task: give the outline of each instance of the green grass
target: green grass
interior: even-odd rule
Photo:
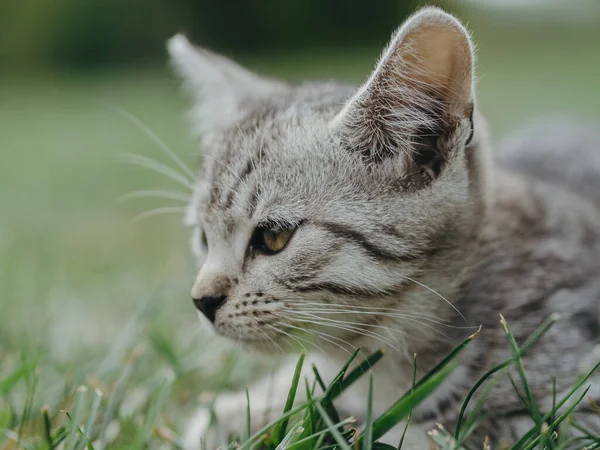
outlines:
[[[137,222],[133,220],[140,212],[157,207],[180,205],[175,201],[144,199],[117,203],[119,196],[142,189],[186,190],[165,176],[120,162],[119,155],[135,153],[174,165],[156,143],[122,115],[96,101],[124,108],[145,124],[192,169],[198,164],[197,147],[187,131],[184,113],[187,104],[174,79],[165,69],[153,69],[84,74],[41,73],[0,79],[0,393],[0,449],[15,449],[17,440],[25,448],[52,448],[47,443],[63,438],[65,446],[80,449],[90,438],[96,447],[135,448],[174,445],[191,410],[212,391],[242,386],[250,373],[266,372],[273,363],[261,357],[243,358],[220,341],[216,350],[211,336],[199,329],[188,294],[194,271],[178,213]],[[571,111],[600,118],[600,61],[597,57],[598,30],[561,31],[555,34],[483,27],[474,32],[479,41],[479,103],[497,137],[526,119],[555,111]],[[371,68],[378,49],[360,49],[353,52],[310,52],[266,58],[247,58],[247,63],[269,74],[295,80],[310,77],[361,81]],[[303,422],[281,423],[270,447],[285,441],[283,448],[308,448],[333,442],[336,429],[346,441],[349,427],[332,427],[329,404],[319,392],[304,410]],[[389,425],[410,412],[408,403],[401,403],[389,416],[373,417],[369,434],[377,438],[382,423]],[[474,424],[467,417],[461,429],[433,433],[438,442],[459,442]],[[541,428],[524,437],[524,448],[537,438],[550,447],[556,424],[544,416],[550,431],[542,437]],[[413,393],[400,402],[420,392],[418,382]]]

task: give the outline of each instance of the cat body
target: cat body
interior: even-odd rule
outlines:
[[[464,350],[460,365],[438,390],[416,409],[408,448],[427,448],[426,432],[439,422],[452,430],[466,393],[488,369],[511,355],[498,316],[502,312],[520,344],[553,312],[562,317],[524,359],[534,395],[543,408],[551,408],[553,375],[560,394],[571,387],[585,366],[595,362],[600,296],[600,202],[589,180],[598,180],[600,144],[575,146],[586,163],[580,168],[572,158],[539,144],[533,153],[510,144],[493,162],[484,121],[474,105],[473,49],[469,35],[456,19],[436,8],[426,8],[411,17],[392,38],[369,80],[359,88],[333,83],[307,83],[294,86],[260,77],[217,55],[192,47],[182,35],[168,43],[174,64],[198,102],[191,117],[201,137],[204,163],[186,219],[193,228],[192,246],[200,267],[192,292],[195,303],[218,333],[273,355],[300,346],[314,349],[310,357],[326,378],[333,376],[356,347],[365,355],[383,347],[387,356],[375,367],[374,414],[382,413],[411,386],[413,354],[417,354],[417,376],[422,376],[462,340],[484,325],[477,339]],[[484,406],[481,434],[516,441],[533,423],[506,377],[498,379]],[[293,371],[293,363],[283,365],[278,374],[251,387],[252,425],[258,428],[281,412]],[[214,408],[228,432],[240,432],[245,421],[245,393],[233,393],[218,397]],[[366,386],[359,382],[338,401],[340,410],[361,420],[366,412]],[[201,435],[208,438],[208,412],[202,408],[192,420],[183,445],[198,449]],[[590,395],[600,400],[600,385],[595,377]],[[393,429],[384,440],[397,445],[399,432]],[[582,407],[582,419],[597,425],[591,412]],[[574,169],[562,174],[565,161]]]

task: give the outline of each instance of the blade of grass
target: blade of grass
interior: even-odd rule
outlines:
[[[324,430],[316,442],[314,448],[313,446],[313,450],[317,450],[321,449],[321,447],[325,438],[327,434],[325,433],[329,430]]]
[[[445,357],[418,382],[411,391],[405,394],[381,416],[374,422],[373,429],[373,437],[376,441],[406,416],[435,389],[441,384],[444,380],[456,367],[457,363],[453,361],[464,349],[468,344],[474,340],[481,330],[481,325],[478,330],[468,337]],[[362,435],[358,438],[362,440],[364,435]]]
[[[39,368],[35,367],[31,374],[26,374],[27,382],[27,395],[24,410],[22,414],[21,419],[19,426],[18,432],[17,447],[21,444],[21,441],[25,424],[29,418],[33,404],[38,385],[39,379]],[[32,375],[30,379],[28,375]]]
[[[580,381],[576,383],[562,399],[556,404],[556,408],[544,415],[543,420],[546,420],[558,411],[583,385],[594,373],[600,366],[600,361],[594,365],[594,366]],[[520,449],[524,443],[526,443],[534,436],[536,431],[536,427],[532,427],[513,447],[514,450]]]
[[[590,384],[578,398],[573,405],[572,405],[562,414],[559,417],[551,426],[556,427],[563,421],[571,415],[571,414],[579,404],[585,397],[591,387]],[[512,448],[515,450],[523,448],[523,450],[531,450],[536,447],[538,443],[542,438],[542,432],[537,437],[532,440],[527,446],[523,447],[522,446],[526,441],[522,443],[520,441]]]
[[[270,423],[266,425],[255,433],[245,442],[239,447],[239,450],[247,450],[253,448],[253,446],[267,431],[271,429],[276,425],[284,420],[288,419],[297,413],[310,406],[317,403],[314,401],[310,402],[308,401],[301,404],[296,407],[285,413],[275,421]]]
[[[167,400],[171,390],[172,382],[171,380],[164,380],[159,386],[154,400],[151,404],[148,410],[143,424],[136,436],[136,440],[137,448],[142,448],[146,446],[152,432],[152,430],[160,412],[163,408]]]
[[[443,369],[463,351],[465,347],[477,337],[483,327],[481,325],[478,330],[467,338],[460,344],[452,350],[452,352],[445,357],[420,380],[415,386],[417,389],[421,384],[426,383],[428,379]]]
[[[384,355],[383,350],[378,350],[366,358],[361,364],[346,375],[344,377],[342,381],[340,389],[340,393],[343,392],[351,385],[363,375],[374,367]],[[338,397],[336,396],[340,394],[335,394],[333,398]]]
[[[541,427],[543,422],[541,413],[529,386],[520,352],[519,347],[514,336],[509,327],[507,322],[504,317],[500,313],[501,320],[501,324],[503,328],[510,346],[513,355],[513,359],[518,372],[521,379],[527,400],[526,406],[538,426]]]
[[[484,374],[471,389],[467,395],[459,413],[456,424],[454,436],[457,441],[459,439],[461,427],[466,410],[471,399],[480,386],[494,374],[512,364],[513,360],[512,358],[504,361],[498,364]],[[540,325],[525,342],[520,349],[520,355],[522,356],[526,355],[531,348],[553,325],[559,318],[559,314],[553,314]]]
[[[48,405],[42,406],[41,412],[43,420],[44,430],[44,438],[46,441],[49,450],[54,450],[54,446],[53,441],[51,427],[51,421],[49,415],[49,409]]]
[[[316,441],[317,443],[325,438],[325,435],[330,432],[329,429],[325,429],[311,434],[310,435],[295,442],[289,447],[286,449],[289,450],[296,449],[303,444],[305,444],[318,437],[321,438]],[[355,419],[351,417],[333,425],[337,428],[344,427],[342,426],[353,424]],[[316,449],[321,447],[311,447]]]
[[[527,400],[520,391],[517,385],[508,368],[507,367],[506,374],[516,394],[526,408],[528,408],[528,402]]]
[[[302,435],[303,429],[300,423],[296,423],[284,437],[277,446],[275,450],[286,450],[290,448],[297,442],[296,440]]]
[[[137,346],[130,351],[124,363],[124,367],[119,376],[116,382],[113,390],[109,397],[107,406],[99,432],[103,433],[106,429],[116,413],[124,395],[125,389],[138,366],[140,358],[144,350],[142,346]]]
[[[431,394],[450,374],[458,365],[457,362],[448,361],[445,366],[440,368],[436,373],[429,375],[427,379],[418,383],[413,391],[403,396],[373,423],[373,439],[377,440],[407,416],[417,405]],[[365,435],[361,435],[358,439],[363,440]]]
[[[69,422],[64,448],[64,450],[73,450],[77,441],[79,433],[79,424],[81,421],[83,414],[83,405],[87,396],[87,386],[79,386],[76,392],[72,410],[68,415],[69,417]]]
[[[249,390],[247,385],[245,389],[246,397],[246,433],[243,440],[247,440],[251,435],[251,416],[250,403]]]
[[[467,345],[475,339],[481,330],[481,325],[478,330],[467,338],[445,357],[418,382],[412,390],[405,394],[381,416],[374,422],[373,431],[375,440],[382,436],[406,416],[413,409],[444,381],[447,376],[455,369],[458,364],[454,361]]]
[[[367,411],[365,423],[364,437],[363,444],[363,450],[372,450],[373,438],[373,421],[372,417],[373,397],[373,374],[371,373],[369,377],[369,381]]]
[[[589,397],[588,400],[590,405],[597,415],[600,416],[600,407],[595,400],[591,397]]]
[[[322,403],[326,405],[328,413],[334,422],[340,422],[341,420],[337,411],[333,405],[333,399],[332,394],[334,391],[326,387],[324,382],[318,370],[313,363],[312,369],[315,376],[315,381],[321,388],[324,392]],[[336,381],[334,380],[330,386],[331,387]]]
[[[581,432],[584,436],[585,437],[591,440],[594,440],[600,443],[600,436],[594,436],[591,432],[581,425],[574,419],[570,417],[570,425],[574,428]]]
[[[465,423],[464,432],[461,432],[459,439],[454,439],[456,443],[457,447],[461,448],[460,447],[466,440],[478,427],[483,420],[483,416],[480,412],[485,404],[488,395],[491,391],[495,384],[492,382],[487,385],[483,394],[479,396],[475,405]]]
[[[343,437],[321,404],[318,402],[314,405],[321,416],[331,434],[342,450],[353,450],[348,443]]]
[[[84,429],[84,434],[83,439],[80,440],[78,446],[77,444],[76,450],[83,450],[86,443],[90,441],[97,416],[102,399],[102,392],[98,389],[94,389],[94,398],[92,402],[91,410]]]
[[[36,365],[34,362],[28,361],[24,361],[11,373],[7,376],[0,380],[0,396],[5,395],[12,390],[15,385],[27,374],[33,371]]]
[[[295,399],[302,369],[305,358],[305,352],[301,352],[300,356],[296,365],[292,382],[286,401],[283,412],[284,414],[291,410]],[[281,422],[279,426],[276,427],[273,434],[275,437],[275,442],[280,442],[286,434],[286,430],[289,420],[289,418]]]
[[[149,340],[153,348],[159,356],[161,356],[167,362],[178,377],[181,377],[185,371],[182,366],[179,358],[171,342],[163,335],[156,330],[152,330],[148,335]]]
[[[540,450],[545,450],[550,442],[551,440],[551,436],[550,429],[547,423],[543,422],[541,427],[540,428]]]
[[[405,438],[412,416],[412,409],[408,416],[400,441],[398,445],[398,450],[401,450],[404,443]],[[413,369],[412,384],[411,393],[414,391],[416,383],[417,361],[417,355],[415,352],[413,355]]]
[[[312,435],[315,427],[315,419],[312,407],[308,407],[306,410],[305,416],[303,420],[304,427],[304,431],[308,436]],[[313,389],[310,388],[309,383],[307,378],[305,378],[306,398],[311,404],[313,401],[313,395],[314,389],[316,385],[316,381],[313,385]]]
[[[359,347],[350,357],[349,359],[335,377],[331,383],[327,388],[324,393],[324,397],[327,401],[331,403],[333,399],[343,392],[342,388],[343,386],[343,379],[349,367],[355,359],[360,351]],[[315,371],[315,375],[318,375],[318,371],[316,371],[316,368],[313,364],[313,370]]]

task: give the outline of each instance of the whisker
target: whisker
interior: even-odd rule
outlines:
[[[130,153],[127,153],[117,156],[122,162],[133,165],[149,169],[168,177],[191,190],[193,190],[193,185],[191,181],[167,165],[148,157]]]
[[[372,311],[356,310],[351,306],[347,306],[348,309],[342,309],[342,305],[330,305],[326,303],[318,304],[303,303],[308,305],[323,306],[323,308],[312,309],[304,308],[302,301],[295,304],[302,307],[301,311],[318,313],[319,314],[329,314],[333,315],[338,314],[353,314],[370,315],[394,318],[405,319],[410,321],[414,321],[423,325],[430,327],[429,325],[422,323],[422,321],[430,322],[444,327],[456,329],[476,329],[479,327],[473,326],[456,326],[425,316],[405,314],[385,311]],[[327,306],[332,306],[339,309],[326,309]]]
[[[398,312],[400,313],[405,310],[398,308],[387,308],[371,306],[362,306],[345,303],[318,302],[312,301],[308,301],[299,297],[293,297],[290,299],[301,301],[302,304],[321,306],[346,307],[358,310],[381,311]],[[436,317],[434,316],[422,316],[423,317]]]
[[[468,322],[465,316],[448,300],[447,299],[432,288],[412,278],[404,275],[403,274],[399,274],[399,276],[420,286],[428,290],[443,300],[457,312],[462,318],[465,322]]]
[[[315,314],[308,311],[294,310],[294,313],[308,316],[318,318],[322,320],[328,321],[354,326],[362,326],[375,327],[383,329],[389,328],[382,325],[374,324],[365,324],[358,322],[349,321],[333,319],[319,316],[318,314]],[[403,334],[407,333],[402,330],[393,330]],[[315,311],[318,312],[320,311]]]
[[[189,168],[162,139],[159,138],[148,126],[132,113],[119,106],[108,104],[100,101],[102,104],[116,112],[136,126],[148,137],[164,151],[181,169],[186,175],[192,179],[195,179],[195,174]]]
[[[177,191],[155,190],[140,190],[119,196],[117,199],[118,202],[125,202],[133,199],[150,198],[158,198],[174,200],[181,201],[186,203],[190,201],[191,196],[183,192]]]
[[[418,323],[420,325],[430,329],[435,332],[449,340],[453,342],[454,340],[442,332],[430,325],[422,322],[416,319],[412,318],[403,317],[405,320]],[[381,325],[377,324],[370,324],[367,326],[389,330],[407,335],[407,333],[403,330],[399,330]],[[358,325],[362,324],[355,322],[339,321],[343,323]],[[323,318],[319,316],[314,314],[308,313],[315,317],[319,317],[325,320],[335,320],[331,319]],[[318,310],[314,312],[320,313],[322,311]],[[361,312],[361,314],[369,314],[365,312]]]
[[[94,103],[116,113],[127,120],[141,131],[164,151],[191,179],[195,179],[195,176],[193,172],[175,153],[168,145],[153,132],[151,128],[135,115],[121,106],[106,102],[98,98],[80,94],[69,93],[64,95],[75,97]]]
[[[285,352],[283,348],[263,329],[259,326],[258,326],[251,324],[250,326],[252,330],[258,331],[261,335],[265,337],[283,354],[285,354]]]
[[[143,212],[134,217],[133,222],[138,222],[146,219],[152,217],[160,215],[169,214],[180,214],[186,212],[186,207],[160,207]]]
[[[306,343],[311,345],[317,349],[319,351],[325,355],[327,355],[327,354],[324,349],[315,343],[314,340],[310,340],[299,336],[295,336],[296,338],[301,340]],[[309,330],[307,330],[302,328],[296,327],[286,323],[286,327],[298,329],[298,330],[315,335]],[[292,337],[292,334],[287,336]]]
[[[356,347],[350,344],[344,340],[328,334],[323,332],[319,332],[318,330],[313,330],[311,329],[298,327],[290,324],[286,324],[287,327],[293,328],[304,332],[308,332],[318,338],[320,338],[341,349],[350,355],[352,355],[352,353],[341,345],[337,343],[330,340],[329,338],[337,339],[348,345],[356,351]],[[324,353],[326,352],[321,349]]]
[[[278,328],[273,326],[269,324],[266,324],[264,325],[274,330],[275,331],[283,334],[297,342],[303,349],[306,353],[307,351],[307,350],[305,346],[295,337],[291,334],[286,332],[286,331],[278,329]]]
[[[363,328],[346,325],[340,323],[336,321],[326,319],[322,320],[317,316],[312,315],[317,319],[310,319],[312,320],[296,318],[294,320],[297,322],[308,323],[327,326],[351,332],[352,333],[372,338],[376,340],[380,341],[395,350],[401,353],[405,353],[401,349],[397,347],[394,343],[373,332],[366,330]]]

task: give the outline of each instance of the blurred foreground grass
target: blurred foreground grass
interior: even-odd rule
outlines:
[[[68,409],[76,386],[84,383],[123,398],[126,406],[120,410],[121,444],[128,449],[144,422],[146,403],[164,380],[175,380],[157,422],[179,433],[182,421],[202,390],[239,385],[249,371],[234,370],[242,363],[230,352],[219,352],[205,345],[211,338],[199,330],[188,293],[194,272],[179,214],[153,217],[136,223],[133,217],[150,208],[182,205],[161,199],[117,203],[117,197],[139,189],[187,189],[154,172],[118,163],[118,154],[135,153],[172,164],[156,143],[124,117],[95,100],[124,108],[144,123],[195,171],[199,159],[194,141],[189,137],[184,116],[187,103],[167,69],[155,69],[72,74],[40,73],[26,77],[6,76],[0,80],[0,379],[24,361],[32,361],[37,368],[36,394],[31,401],[31,422],[16,425],[24,435],[41,431],[40,407],[46,403],[57,417],[60,408]],[[479,44],[478,103],[491,124],[494,134],[499,135],[530,118],[557,111],[600,118],[600,60],[597,53],[598,30],[544,34],[506,31],[502,38],[493,35],[499,30],[475,30]],[[353,52],[326,51],[247,60],[248,64],[268,74],[296,80],[308,77],[335,78],[358,82],[365,78],[378,53],[378,49],[360,49]],[[0,401],[0,416],[8,409],[20,413],[27,403],[25,383]],[[115,386],[122,386],[122,392],[115,393]]]

